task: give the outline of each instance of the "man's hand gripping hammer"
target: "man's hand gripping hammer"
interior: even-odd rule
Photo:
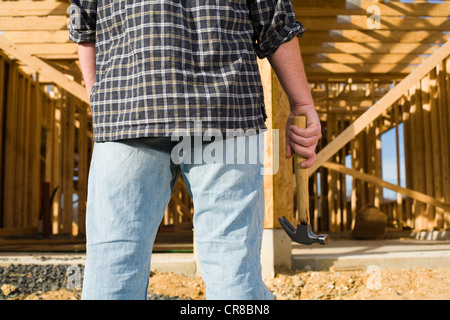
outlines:
[[[299,223],[296,230],[285,217],[279,218],[278,219],[281,225],[289,237],[294,241],[301,244],[310,245],[313,243],[318,243],[324,245],[328,243],[329,238],[327,234],[318,235],[314,234],[310,225],[309,208],[308,174],[308,169],[301,167],[300,163],[307,159],[301,157],[298,153],[294,153],[294,166],[297,189],[297,206],[299,214]],[[294,116],[290,119],[292,124],[300,128],[306,128],[306,116]]]

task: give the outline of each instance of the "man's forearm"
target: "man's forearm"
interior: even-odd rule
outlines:
[[[78,46],[78,50],[79,58],[81,69],[85,83],[85,85],[89,95],[95,82],[96,69],[95,46],[95,42],[90,42],[86,43],[80,43]]]
[[[297,38],[295,38],[290,41],[281,45],[274,54],[270,57],[268,59],[289,99],[292,112],[297,113],[295,109],[300,109],[305,106],[312,107],[314,106],[309,86],[307,81],[301,56],[299,43]]]
[[[309,86],[307,80],[301,55],[298,39],[296,38],[281,45],[273,55],[269,57],[269,61],[289,99],[291,115],[306,115],[307,128],[298,128],[290,123],[290,116],[288,117],[286,125],[286,157],[288,158],[292,156],[294,152],[308,159],[300,164],[304,167],[310,167],[314,162],[316,158],[315,149],[318,141],[321,135],[321,129],[320,120],[316,111]]]

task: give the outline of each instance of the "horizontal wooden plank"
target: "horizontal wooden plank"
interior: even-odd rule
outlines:
[[[352,177],[368,182],[373,183],[381,187],[386,188],[414,199],[419,201],[425,203],[441,208],[445,210],[450,210],[450,204],[444,202],[420,192],[410,189],[404,188],[400,186],[387,182],[379,178],[344,166],[336,163],[327,162],[322,165],[329,169],[352,176]]]
[[[374,3],[389,3],[396,4],[405,3],[405,0],[301,0],[301,3],[305,6],[310,6],[331,7],[337,8],[344,7],[349,8],[356,7],[373,4]],[[412,0],[416,3],[428,3],[428,0]]]
[[[78,54],[39,54],[36,56],[43,59],[56,60],[77,60],[78,58]]]
[[[339,100],[333,101],[331,100],[327,101],[322,98],[312,98],[314,99],[314,103],[316,107],[325,108],[328,106],[332,108],[338,109],[342,110],[343,109],[350,111],[350,106],[354,110],[366,110],[374,104],[371,100],[360,100],[356,99],[354,100],[349,97],[346,99]]]
[[[381,81],[400,81],[405,78],[406,74],[402,73],[396,74],[398,73],[388,73],[390,74],[377,73],[371,74],[373,73],[322,73],[309,73],[307,74],[309,82],[323,82],[327,81],[346,82],[350,78],[355,81],[368,81],[373,80],[374,82]]]
[[[445,43],[450,37],[450,33],[443,31],[435,30],[437,31],[427,31],[415,30],[414,32],[401,30],[331,30],[316,31],[308,29],[306,33],[303,35],[302,40],[309,43],[315,42],[319,43],[326,42],[356,42],[365,43],[367,42],[374,43],[378,42],[387,43]]]
[[[406,54],[372,54],[366,53],[362,54],[338,53],[323,53],[321,54],[304,54],[302,57],[305,64],[318,63],[331,63],[354,64],[358,64],[370,62],[372,63],[391,64],[419,64],[423,62],[428,56],[428,55],[425,56],[416,54],[412,55]]]
[[[352,64],[330,63],[318,63],[316,64],[306,64],[305,69],[307,73],[396,73],[400,73],[407,74],[413,71],[415,67],[418,67],[418,65],[413,66],[409,66],[404,64],[391,64],[375,63],[369,64],[365,63],[361,64]]]
[[[323,43],[322,45],[303,43],[300,39],[300,43],[302,54],[332,53],[364,54],[380,53],[401,54],[433,54],[441,45],[418,44],[410,43],[401,43],[397,44],[393,43],[385,43],[387,44],[379,43]]]
[[[49,31],[58,30],[67,30],[67,26],[68,16],[50,16],[46,17],[2,17],[0,20],[0,30],[5,31],[38,31],[45,30]]]
[[[31,235],[35,235],[39,232],[37,227],[22,227],[20,228],[0,228],[0,237],[16,236]]]
[[[54,44],[46,44],[45,46],[41,44],[27,44],[17,45],[17,47],[23,49],[33,55],[61,55],[59,56],[66,55],[72,55],[77,54],[77,44],[70,42],[72,43]]]
[[[66,2],[46,1],[2,1],[0,4],[0,17],[15,16],[37,16],[60,15],[64,15],[68,12],[67,9],[71,3]]]
[[[73,43],[69,38],[69,32],[66,28],[66,30],[42,31],[5,31],[2,35],[7,39],[17,44],[27,44],[29,43],[44,44],[51,43],[49,44],[58,43]]]
[[[420,18],[416,17],[387,17],[381,16],[380,23],[380,30],[401,30],[408,31],[415,30],[446,31],[450,30],[450,19],[443,17]],[[342,30],[350,29],[363,30],[370,30],[367,25],[368,17],[364,16],[334,16],[332,17],[300,17],[301,22],[302,22],[307,30],[325,30],[327,31],[331,29]]]
[[[384,2],[375,2],[372,0],[363,0],[359,1],[348,2],[342,1],[338,2],[328,1],[314,1],[307,4],[303,1],[292,1],[294,10],[299,17],[312,16],[324,16],[347,15],[366,15],[369,7],[373,5],[378,6],[382,15],[385,16],[425,16],[446,17],[450,15],[450,3],[430,3],[426,2],[416,3],[407,3],[396,1]]]

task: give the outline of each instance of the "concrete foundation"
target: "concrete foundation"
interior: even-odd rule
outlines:
[[[370,266],[376,265],[381,268],[399,269],[422,268],[450,268],[450,241],[405,239],[365,240],[336,240],[332,238],[327,246],[321,246],[317,244],[306,246],[291,242],[282,229],[264,229],[261,261],[263,277],[267,279],[275,276],[276,267],[284,267],[294,270],[313,270],[317,271],[328,270],[333,267],[335,271],[354,270],[365,270]],[[0,252],[0,266],[6,267],[12,264],[16,265],[20,264],[55,265],[61,264],[74,265],[85,264],[85,253],[81,252]],[[193,253],[152,253],[151,269],[163,272],[172,272],[192,276],[200,276],[201,272],[195,249]]]
[[[291,240],[282,229],[264,229],[263,236],[261,254],[261,260],[262,274],[263,278],[273,278],[275,275],[275,269],[278,267],[285,267],[290,269],[292,265],[291,244]],[[193,258],[195,266],[195,276],[201,276],[201,270],[195,243],[195,232],[194,234]]]
[[[262,275],[264,279],[269,279],[275,277],[275,272],[276,268],[280,267],[284,267],[290,269],[292,265],[291,240],[284,231],[283,229],[264,229],[263,236],[261,256]]]

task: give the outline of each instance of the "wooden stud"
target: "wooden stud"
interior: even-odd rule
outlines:
[[[430,115],[431,111],[430,98],[430,73],[421,79],[421,103],[422,101],[421,110],[422,112],[421,121],[423,125],[423,146],[424,168],[423,166],[425,188],[422,191],[431,196],[434,196],[433,187],[434,182],[433,179],[433,168],[432,145],[433,143],[431,135],[431,126]],[[426,229],[432,228],[432,224],[434,213],[434,208],[429,206],[426,219],[427,223]]]
[[[60,224],[59,219],[61,215],[61,211],[62,185],[63,181],[62,172],[62,166],[63,156],[62,152],[63,134],[62,109],[60,100],[52,100],[51,103],[54,116],[53,117],[53,132],[52,136],[53,140],[52,145],[53,145],[52,154],[53,159],[52,160],[53,164],[52,169],[52,191],[56,190],[55,198],[54,199],[52,209],[52,234],[59,234],[60,230]]]
[[[16,127],[16,97],[15,92],[17,87],[18,79],[16,64],[13,61],[9,66],[9,72],[7,99],[5,123],[5,157],[4,166],[9,169],[4,171],[3,219],[3,228],[12,228],[16,227],[14,221],[14,175],[16,168],[15,154],[16,152],[16,137],[15,133]]]
[[[443,208],[447,210],[450,208],[450,203],[446,203],[420,192],[413,190],[397,186],[397,185],[387,182],[370,174],[362,173],[356,170],[348,168],[342,165],[336,163],[328,162],[323,166],[332,170],[351,175],[356,178],[372,183],[376,184],[382,187],[388,188],[393,191],[398,192],[424,203],[435,206]]]
[[[32,137],[30,134],[31,130],[30,129],[32,119],[31,118],[31,88],[32,82],[28,76],[24,78],[24,95],[23,93],[24,101],[24,115],[23,146],[23,161],[24,165],[23,170],[23,199],[22,212],[23,220],[21,226],[27,227],[31,226],[32,217],[31,216],[32,212],[31,201],[32,197],[33,189],[31,189],[30,177],[32,177],[32,169],[30,161],[30,140]]]
[[[333,142],[328,144],[317,156],[317,159],[315,163],[310,169],[311,174],[322,164],[326,161],[361,131],[371,122],[381,114],[396,101],[413,85],[435,67],[435,65],[450,55],[450,41],[449,41],[437,51],[419,67],[405,78],[396,86],[378,101],[373,107],[368,110],[360,117],[343,131]]]
[[[75,110],[71,96],[64,91],[62,94],[62,131],[62,161],[63,165],[62,172],[62,184],[63,206],[60,219],[61,227],[61,234],[72,234],[73,212],[73,196],[74,190],[73,183],[74,161],[74,126],[73,128]]]
[[[439,112],[438,95],[438,91],[437,86],[438,82],[437,75],[437,69],[433,69],[429,76],[429,90],[430,112],[430,123],[431,145],[433,157],[432,158],[432,169],[433,183],[431,192],[434,197],[443,200],[442,193],[442,178],[443,174],[442,170],[440,152],[441,154],[440,143],[441,138],[440,133],[440,125],[438,117]],[[433,218],[433,224],[431,228],[443,226],[443,213],[441,209],[437,208],[433,208],[435,211]]]
[[[399,125],[401,122],[401,113],[399,109],[401,108],[399,103],[396,103],[393,108],[394,113],[395,125],[395,131],[396,151],[396,155],[397,177],[397,185],[401,187],[401,175],[400,152]],[[403,207],[402,198],[401,194],[397,193],[396,208],[397,211],[394,220],[396,224],[396,227],[401,228],[403,227]]]
[[[272,164],[278,171],[273,175],[274,207],[273,227],[280,227],[278,219],[284,216],[294,224],[294,191],[296,187],[292,178],[294,170],[293,167],[293,159],[285,159],[285,132],[286,121],[290,112],[290,106],[288,98],[274,72],[272,70],[272,130],[277,130],[278,134],[278,138],[272,136],[273,159],[278,156],[278,164]]]
[[[3,131],[4,125],[4,117],[6,106],[5,101],[5,97],[7,93],[4,90],[8,79],[7,77],[6,64],[4,56],[1,52],[0,54],[0,228],[4,227],[3,226],[3,211],[4,213],[3,201],[4,183],[3,176],[4,148],[4,129]]]
[[[31,120],[32,124],[30,128],[30,168],[32,173],[30,177],[30,187],[32,190],[30,209],[30,213],[31,217],[30,226],[38,226],[39,222],[39,216],[41,188],[41,141],[42,137],[41,133],[42,117],[41,91],[39,81],[39,74],[36,74],[36,78],[34,86],[32,104]]]
[[[78,140],[78,174],[79,178],[78,185],[78,218],[79,234],[85,234],[85,227],[86,209],[87,195],[88,173],[88,163],[90,160],[88,156],[88,137],[87,133],[88,131],[88,127],[87,120],[88,122],[87,109],[89,106],[82,104],[84,107],[80,113],[80,124]]]
[[[396,17],[403,16],[417,17],[426,15],[427,16],[446,17],[450,15],[450,3],[429,3],[425,1],[414,1],[414,3],[407,3],[399,1],[388,1],[384,2],[380,1],[374,2],[373,0],[345,1],[333,0],[329,1],[319,0],[304,0],[300,2],[293,1],[293,5],[294,9],[301,17],[306,16],[321,17],[325,16],[348,15],[367,16],[367,8],[375,3],[380,9],[383,16],[389,17],[396,16]]]
[[[441,158],[442,184],[442,197],[446,202],[450,202],[450,146],[444,137],[448,137],[450,134],[449,126],[450,126],[447,115],[450,114],[449,107],[450,91],[448,86],[447,88],[448,77],[446,79],[447,67],[448,58],[439,65],[438,80],[438,85],[437,89],[439,93],[437,108],[438,106],[438,119],[440,131],[439,137],[440,135],[439,153]],[[442,219],[442,228],[447,228],[449,222],[446,218],[450,213],[450,212],[444,212]]]

